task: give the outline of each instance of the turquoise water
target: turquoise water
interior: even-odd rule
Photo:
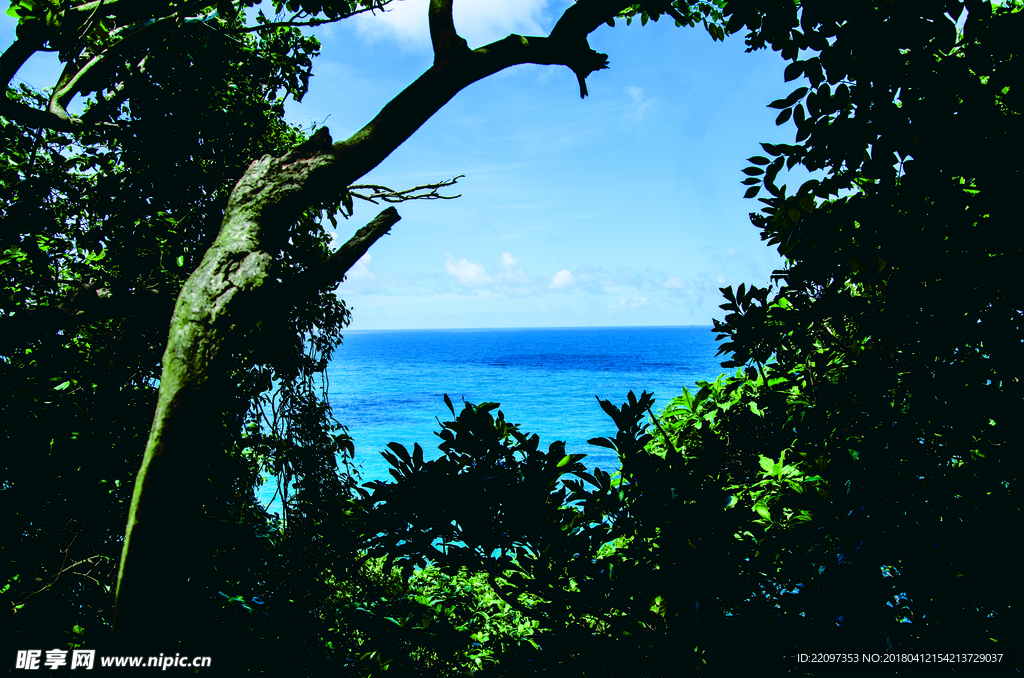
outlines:
[[[712,328],[703,326],[680,327],[367,331],[349,332],[328,369],[330,401],[336,418],[350,429],[364,481],[387,478],[388,465],[379,454],[390,441],[399,442],[411,450],[414,441],[420,443],[428,459],[438,457],[437,418],[443,421],[451,418],[441,396],[447,393],[459,411],[463,398],[471,403],[499,402],[507,420],[521,425],[522,431],[539,434],[542,450],[555,440],[565,440],[567,452],[589,454],[583,463],[612,472],[619,466],[613,451],[586,444],[588,438],[613,435],[616,429],[610,418],[601,410],[595,396],[621,405],[630,390],[654,392],[656,412],[699,379],[713,380],[722,371]]]

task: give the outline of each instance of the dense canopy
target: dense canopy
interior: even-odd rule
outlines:
[[[6,518],[0,543],[0,633],[7,651],[57,647],[208,656],[240,672],[366,675],[651,675],[822,672],[793,658],[805,651],[975,651],[1019,662],[1011,608],[1020,605],[1012,540],[1023,528],[1017,490],[1021,461],[1011,429],[1022,395],[1015,363],[1024,342],[1021,301],[1013,277],[1022,255],[1013,189],[1020,181],[1023,6],[970,0],[926,3],[806,0],[576,1],[545,37],[512,36],[472,51],[458,35],[450,0],[429,2],[434,64],[353,137],[335,143],[326,129],[301,131],[283,120],[285,97],[303,98],[319,43],[301,29],[379,8],[387,2],[163,2],[14,0],[18,39],[0,57],[6,95],[0,101],[0,505]],[[352,215],[354,196],[387,201],[445,197],[454,180],[369,194],[356,183],[461,89],[504,68],[528,62],[572,68],[585,97],[587,76],[609,64],[586,40],[599,25],[636,18],[703,26],[716,40],[741,33],[749,48],[779,51],[795,91],[769,105],[795,132],[794,144],[767,144],[742,170],[747,197],[764,205],[750,220],[787,261],[768,284],[723,289],[725,318],[714,322],[731,375],[682,394],[657,415],[648,393],[603,405],[619,432],[590,442],[619,454],[620,473],[587,472],[584,456],[518,430],[493,403],[447,407],[438,460],[425,462],[421,445],[390,445],[393,481],[358,485],[347,430],[331,416],[323,376],[350,316],[333,290],[348,270],[400,217],[390,206],[334,251],[322,221]],[[39,51],[56,52],[65,68],[48,94],[10,85],[20,66]],[[268,478],[276,478],[285,516],[271,516],[253,493]],[[818,177],[793,190],[781,182],[799,164]]]

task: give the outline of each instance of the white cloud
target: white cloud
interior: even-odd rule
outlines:
[[[371,254],[367,253],[360,258],[351,268],[346,275],[346,281],[351,282],[367,282],[373,280],[377,276],[369,269],[369,265],[372,258]]]
[[[445,260],[444,267],[446,272],[455,279],[460,284],[464,286],[478,288],[489,284],[493,281],[481,265],[468,261],[464,258],[457,261],[446,251],[444,252]]]
[[[627,121],[630,125],[634,125],[643,121],[653,110],[655,106],[656,101],[645,96],[642,88],[638,86],[630,86],[625,89],[634,103],[626,109],[626,117]]]
[[[454,21],[458,32],[474,48],[494,41],[513,33],[532,35],[544,35],[548,31],[543,27],[551,21],[546,10],[549,0],[463,0],[454,4]],[[373,41],[389,39],[399,43],[403,48],[430,49],[429,28],[427,18],[428,0],[398,0],[388,5],[388,11],[359,15],[353,19],[361,37]]]
[[[686,287],[686,283],[685,283],[676,276],[670,275],[662,284],[663,287],[673,289],[682,289]]]
[[[612,310],[623,308],[629,308],[636,309],[645,307],[651,305],[652,302],[645,298],[637,297],[633,297],[632,299],[626,298],[621,298],[619,302],[614,304],[606,304],[606,307]]]
[[[500,277],[501,281],[505,283],[517,283],[521,284],[529,282],[529,277],[518,264],[520,261],[508,252],[503,252],[501,256],[501,260],[503,271]]]
[[[574,277],[570,271],[566,269],[561,269],[552,276],[549,286],[554,289],[564,288],[574,283]]]

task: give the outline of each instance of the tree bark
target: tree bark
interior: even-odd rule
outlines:
[[[212,520],[205,515],[204,499],[212,482],[211,461],[225,452],[220,418],[231,387],[225,376],[235,340],[258,319],[265,318],[276,294],[304,294],[340,280],[357,259],[400,218],[393,208],[386,209],[345,246],[298,281],[278,283],[275,258],[291,224],[310,205],[341,192],[380,163],[462,88],[512,65],[527,63],[568,65],[580,78],[582,95],[586,95],[584,77],[607,65],[606,56],[589,48],[586,35],[630,3],[610,0],[581,0],[565,11],[549,37],[511,36],[470,52],[451,21],[451,0],[431,0],[429,16],[436,59],[433,66],[383,108],[371,122],[345,142],[333,143],[325,127],[305,143],[279,158],[265,157],[253,162],[231,193],[218,237],[184,287],[176,303],[163,364],[158,402],[141,468],[136,479],[118,577],[115,624],[120,635],[132,643],[168,641],[197,618],[202,575],[196,567],[210,561],[216,546]]]

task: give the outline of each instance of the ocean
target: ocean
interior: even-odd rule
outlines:
[[[555,439],[566,442],[566,452],[588,454],[583,462],[589,470],[597,466],[610,473],[619,467],[614,451],[590,445],[585,441],[596,436],[614,437],[616,426],[601,409],[595,396],[621,406],[629,391],[654,393],[656,414],[687,387],[692,390],[697,380],[714,380],[722,371],[712,328],[705,326],[675,327],[544,328],[455,330],[348,331],[328,370],[329,398],[335,417],[350,430],[363,482],[389,478],[387,463],[380,454],[389,442],[399,442],[410,450],[417,441],[428,459],[439,457],[438,422],[452,419],[442,397],[447,393],[459,413],[463,400],[473,403],[498,402],[508,422],[519,424],[522,431],[537,434],[544,451]]]

